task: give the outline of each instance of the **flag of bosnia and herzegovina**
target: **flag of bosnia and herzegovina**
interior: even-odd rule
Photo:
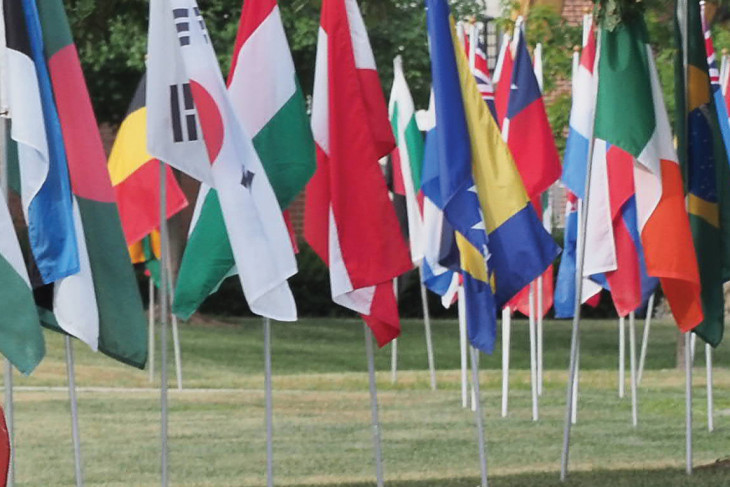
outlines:
[[[675,73],[678,151],[688,197],[688,209],[692,234],[696,252],[701,284],[701,297],[704,319],[693,331],[714,347],[722,341],[724,326],[724,300],[723,283],[730,278],[730,171],[712,94],[700,13],[699,1],[689,0],[687,4],[687,39],[683,39],[678,22],[675,18],[675,37],[678,48],[675,63]],[[683,47],[687,45],[687,87],[683,69]],[[683,2],[676,2],[679,9]]]
[[[141,300],[122,231],[113,191],[106,165],[106,158],[75,46],[73,42],[66,14],[61,0],[37,0],[45,52],[62,129],[73,194],[78,202],[92,274],[99,318],[99,350],[113,358],[139,368],[145,367],[147,355],[147,327]],[[46,320],[51,326],[53,320],[46,316]]]

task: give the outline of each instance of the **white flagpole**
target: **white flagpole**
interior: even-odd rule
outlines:
[[[632,423],[633,427],[638,427],[638,406],[637,385],[636,362],[636,341],[635,318],[635,313],[632,311],[629,315],[629,330],[630,374],[631,382],[630,386],[631,390],[632,414]]]
[[[73,347],[71,337],[65,334],[66,370],[67,368],[68,385],[72,425],[72,438],[74,453],[74,459],[76,486],[83,487],[84,483],[82,469],[81,446],[78,418],[78,405],[76,393],[74,362]]]
[[[394,385],[397,381],[397,358],[398,352],[397,347],[398,343],[398,339],[393,339],[391,342],[391,381]]]
[[[624,398],[625,392],[625,350],[626,346],[625,341],[625,317],[619,317],[619,346],[618,344],[619,352],[618,377],[618,398]]]
[[[384,479],[381,448],[381,436],[378,409],[377,389],[375,373],[373,345],[372,340],[372,333],[368,326],[364,323],[366,352],[368,364],[370,394],[371,400],[371,409],[373,436],[374,453],[376,466],[377,487],[384,487]]]
[[[539,417],[538,404],[537,381],[536,335],[535,308],[535,284],[534,281],[529,284],[529,336],[530,358],[530,374],[532,402],[532,421],[538,421]]]
[[[168,382],[167,346],[168,322],[168,286],[167,258],[168,250],[168,237],[166,201],[166,180],[165,163],[161,161],[160,166],[160,272],[161,285],[160,300],[161,344],[161,384],[160,388],[161,394],[161,487],[168,487]]]
[[[488,487],[488,479],[487,458],[483,419],[483,415],[481,405],[479,382],[479,365],[478,350],[470,346],[472,373],[472,381],[476,392],[475,409],[475,417],[478,434],[478,445],[480,461],[481,479],[481,487]]]
[[[430,316],[427,298],[427,293],[425,285],[423,283],[423,263],[419,267],[420,281],[421,295],[424,317],[424,328],[426,340],[428,363],[430,375],[430,380],[431,390],[437,390],[436,371],[430,322]]]
[[[464,293],[463,286],[460,286],[458,290],[458,308],[459,330],[460,343],[461,365],[461,385],[462,405],[463,409],[468,407],[468,389],[467,356],[467,341],[466,318],[466,312],[464,300]]]
[[[150,383],[154,382],[155,338],[155,320],[154,299],[155,293],[154,291],[155,287],[151,275],[148,280],[148,293],[149,297],[148,316],[148,363],[149,381]]]
[[[712,349],[709,344],[705,344],[706,370],[707,392],[707,418],[708,432],[714,432],[714,402],[712,360]]]
[[[694,363],[696,351],[696,347],[697,337],[695,334],[691,334],[691,339],[690,337],[691,345],[691,358],[693,363]]]
[[[685,345],[685,372],[686,418],[686,474],[690,476],[693,472],[693,462],[692,439],[693,435],[692,422],[692,369],[693,365],[692,361],[691,342],[690,336],[691,332],[686,332],[684,337]]]
[[[175,314],[171,314],[171,318],[173,342],[177,389],[182,391],[183,387],[182,370],[180,341],[179,337],[177,316]],[[174,282],[172,274],[172,267],[170,263],[169,252],[167,257],[168,263],[167,269],[168,275],[168,289],[170,301],[171,304],[174,297]]]
[[[537,358],[537,393],[538,397],[542,396],[543,382],[543,277],[541,274],[537,280],[537,309],[536,334],[537,348],[536,352]]]
[[[648,302],[644,328],[640,355],[637,376],[637,385],[640,385],[642,380],[648,346],[648,342],[649,336],[655,297],[654,292],[650,297]]]
[[[5,358],[4,379],[4,405],[10,448],[10,457],[8,473],[7,487],[14,487],[14,466],[15,454],[14,431],[14,412],[13,389],[13,366],[9,360]],[[8,202],[9,196],[8,191],[7,160],[7,127],[8,113],[5,101],[4,96],[0,96],[2,104],[0,116],[0,147],[2,147],[2,153],[0,156],[0,182],[1,183],[6,205]],[[0,86],[0,90],[4,90],[5,87]],[[0,66],[0,72],[5,68]]]
[[[573,383],[573,393],[572,402],[573,400],[572,408],[571,423],[576,425],[577,421],[578,395],[579,391],[579,378],[580,376],[579,371],[580,353],[580,349],[578,346],[578,352],[576,358],[576,368],[575,379]]]
[[[468,60],[471,74],[473,75],[476,61],[476,46],[478,41],[477,34],[477,29],[475,24],[467,24],[468,28],[469,44]],[[475,412],[477,411],[477,403],[478,399],[477,394],[477,385],[475,384],[472,375],[471,392],[471,410]],[[477,355],[477,368],[478,366],[478,353]],[[466,323],[466,311],[464,314]],[[472,355],[472,361],[474,360]],[[470,350],[471,346],[469,346]]]
[[[266,409],[265,413],[266,431],[267,475],[267,487],[274,487],[273,460],[273,404],[272,381],[271,352],[271,329],[270,318],[263,318],[264,338],[264,354],[265,376],[265,405]]]
[[[511,335],[511,311],[508,305],[502,309],[502,407],[501,414],[503,418],[508,416],[509,386],[510,347]]]

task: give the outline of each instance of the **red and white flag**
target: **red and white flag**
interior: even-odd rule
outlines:
[[[412,268],[407,245],[401,234],[398,222],[378,160],[394,150],[395,142],[389,120],[386,104],[366,30],[356,0],[323,0],[317,51],[312,109],[312,127],[317,149],[317,170],[306,189],[305,236],[312,248],[329,266],[332,295],[335,302],[361,314],[373,332],[380,347],[400,335],[400,325],[392,280]]]

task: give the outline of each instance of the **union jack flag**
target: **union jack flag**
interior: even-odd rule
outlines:
[[[489,71],[485,42],[479,34],[479,29],[477,25],[473,24],[467,24],[466,30],[468,34],[472,32],[476,42],[474,48],[474,63],[472,68],[472,72],[476,80],[479,91],[483,99],[487,104],[496,121],[496,110],[494,96],[494,88]],[[471,47],[470,40],[473,35],[466,35],[464,39],[467,56],[470,60]]]

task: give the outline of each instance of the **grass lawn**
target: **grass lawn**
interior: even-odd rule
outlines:
[[[273,351],[275,418],[275,466],[277,485],[302,487],[320,485],[354,487],[374,485],[369,404],[362,324],[354,319],[311,319],[292,324],[276,323],[273,328]],[[690,480],[684,474],[684,374],[674,368],[676,332],[668,322],[653,324],[644,380],[640,388],[639,428],[630,426],[630,399],[617,399],[617,322],[588,321],[583,324],[579,422],[573,431],[570,486],[730,486],[730,467],[699,468]],[[214,325],[181,325],[185,391],[171,391],[170,450],[172,486],[265,486],[265,447],[261,325],[259,320],[224,320]],[[473,412],[460,409],[458,338],[455,320],[438,320],[433,323],[439,391],[429,390],[422,322],[405,320],[400,346],[398,384],[390,382],[390,349],[376,353],[387,485],[398,487],[477,486],[479,471]],[[482,356],[482,398],[484,410],[492,486],[558,486],[570,324],[560,320],[545,323],[545,386],[538,423],[531,422],[527,322],[515,321],[513,331],[510,418],[499,418],[501,355]],[[159,394],[148,381],[147,372],[121,366],[76,344],[80,418],[87,486],[150,486],[159,485]],[[16,377],[16,486],[74,486],[69,414],[61,336],[47,332],[48,357],[31,378]],[[730,355],[724,345],[715,353],[715,433],[706,432],[703,354],[699,352],[695,377],[695,461],[699,467],[730,456]],[[171,386],[175,370],[170,366]]]

